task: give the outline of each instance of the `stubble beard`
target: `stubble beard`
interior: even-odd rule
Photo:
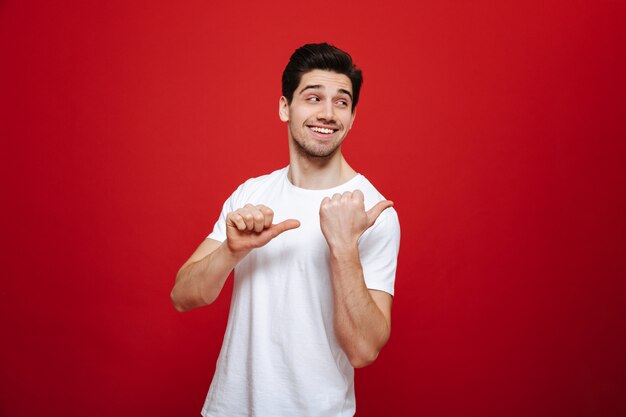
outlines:
[[[320,160],[329,159],[335,155],[338,152],[343,141],[343,138],[333,144],[319,145],[315,143],[307,143],[307,141],[292,134],[292,139],[296,152],[301,156],[309,159]]]

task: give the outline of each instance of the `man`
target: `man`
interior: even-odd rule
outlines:
[[[180,269],[171,296],[177,310],[184,311],[210,304],[217,298],[230,272],[235,269],[235,279],[228,323],[214,378],[202,411],[203,416],[354,416],[354,368],[372,364],[390,336],[391,307],[400,234],[397,213],[368,180],[348,165],[341,152],[341,145],[354,121],[362,79],[361,72],[344,51],[325,43],[305,45],[295,51],[283,73],[279,115],[288,128],[290,162],[288,167],[245,182],[227,200],[213,231]]]

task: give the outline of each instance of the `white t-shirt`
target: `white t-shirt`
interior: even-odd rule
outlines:
[[[323,197],[358,189],[364,193],[366,210],[384,198],[365,177],[359,174],[340,186],[324,190],[311,190],[295,187],[287,178],[288,167],[267,175],[248,180],[237,189],[224,204],[222,212],[209,238],[219,241],[226,240],[225,227],[227,214],[247,204],[263,204],[275,211],[274,224],[292,218],[300,221],[301,227],[283,233],[261,248],[253,250],[235,268],[234,287],[227,326],[214,377],[202,411],[204,417],[226,417],[249,416],[267,417],[296,416],[353,416],[355,412],[354,370],[335,337],[333,326],[333,301],[328,247],[320,228],[319,209]],[[385,210],[359,240],[359,250],[366,286],[370,289],[381,290],[393,295],[400,232],[397,213],[391,208]]]

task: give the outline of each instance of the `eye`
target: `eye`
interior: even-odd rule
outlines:
[[[346,107],[349,106],[349,102],[346,100],[345,100],[341,99],[343,100],[339,100],[338,99],[337,104],[342,107]]]
[[[311,96],[307,98],[306,97],[306,101],[313,102],[318,102],[321,100],[316,96]]]

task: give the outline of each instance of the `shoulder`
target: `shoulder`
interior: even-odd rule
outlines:
[[[237,201],[243,201],[248,202],[256,196],[261,195],[270,190],[274,189],[284,181],[288,168],[286,167],[274,171],[270,173],[256,177],[250,178],[238,186],[232,196]]]
[[[370,209],[373,206],[380,201],[388,199],[363,175],[358,173],[358,178],[353,188],[358,189],[364,194],[365,206],[366,210]],[[393,211],[393,209],[389,209],[384,212]]]
[[[267,174],[256,177],[250,178],[240,185],[240,188],[249,189],[257,187],[261,187],[266,185],[275,183],[277,181],[282,181],[286,174],[288,168],[284,167]]]
[[[363,193],[365,198],[366,208],[377,203],[377,202],[386,199],[365,176],[361,174],[356,174],[358,175],[354,184],[354,188],[359,190]]]

